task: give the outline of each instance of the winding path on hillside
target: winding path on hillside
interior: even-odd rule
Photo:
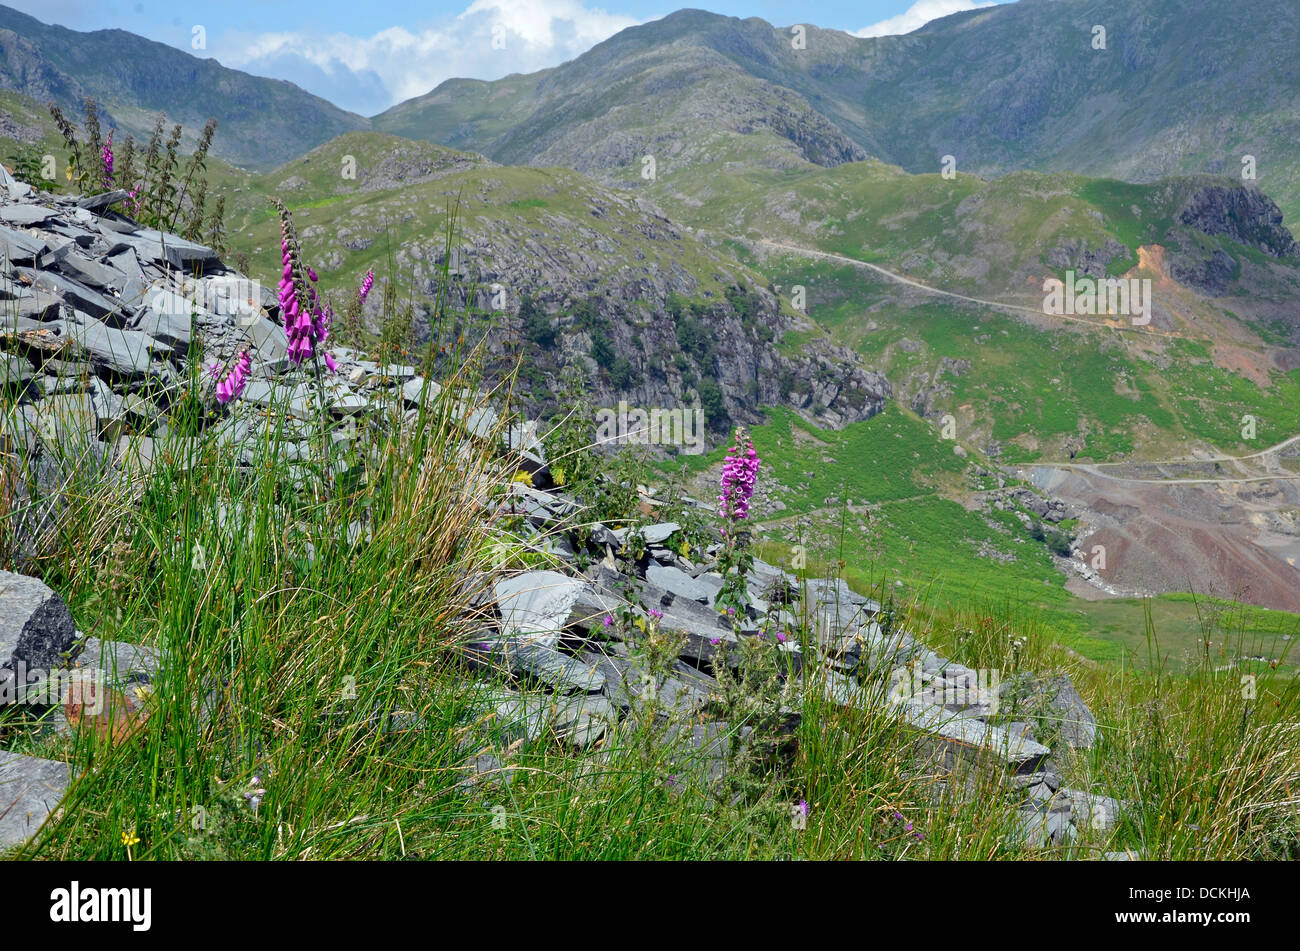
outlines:
[[[739,239],[743,242],[820,259],[830,260],[866,269],[901,284],[935,295],[1011,312],[1028,314],[1038,318],[1068,320],[1096,330],[1111,330],[1180,339],[1181,335],[1137,327],[1101,323],[1072,315],[1048,315],[1038,309],[964,295],[932,287],[878,265],[837,254],[764,239]],[[1300,473],[1213,478],[1140,479],[1100,471],[1106,467],[1145,465],[1183,465],[1222,462],[1240,462],[1278,452],[1300,441],[1299,434],[1268,448],[1239,456],[1217,455],[1196,459],[1140,460],[1110,463],[1038,462],[1027,464],[1023,467],[1076,470],[1116,481],[1149,484],[1202,484],[1259,482],[1300,479]]]
[[[964,295],[932,287],[877,265],[842,255],[764,239],[741,239],[742,242],[821,259],[834,261],[869,270],[883,277],[930,294],[1019,314],[1027,314],[1040,319],[1069,321],[1096,330],[1108,330],[1175,339],[1183,339],[1183,335],[1128,325],[1101,323],[1078,316],[1062,314],[1046,314],[1041,309]]]
[[[1279,453],[1283,450],[1300,442],[1300,435],[1296,435],[1264,449],[1241,455],[1214,455],[1201,458],[1191,458],[1156,460],[1144,460],[1104,463],[1046,462],[1027,463],[1024,467],[1066,469],[1080,471],[1112,480],[1152,484],[1184,484],[1271,481],[1277,479],[1300,479],[1300,473],[1290,473],[1261,476],[1250,476],[1214,478],[1190,478],[1142,479],[1110,474],[1101,470],[1110,467],[1132,466],[1195,465],[1208,463],[1239,462]]]

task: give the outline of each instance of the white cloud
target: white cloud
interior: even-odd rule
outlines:
[[[496,78],[512,73],[536,71],[569,60],[623,29],[644,21],[583,6],[580,0],[474,0],[462,13],[411,31],[404,27],[390,27],[367,37],[342,34],[315,34],[305,31],[252,34],[227,33],[208,43],[213,53],[223,64],[255,73],[286,78],[348,109],[371,115],[403,100],[428,92],[444,80],[455,77]],[[504,49],[493,48],[494,35],[504,39]]]
[[[979,2],[972,0],[918,0],[904,12],[854,32],[855,37],[868,37],[905,34],[918,29],[930,21],[955,13],[997,5],[997,0],[986,0]]]

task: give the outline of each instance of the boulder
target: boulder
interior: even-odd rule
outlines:
[[[23,845],[33,837],[61,800],[70,782],[69,764],[0,750],[0,851]]]
[[[67,653],[71,651],[76,637],[76,628],[64,599],[40,580],[6,571],[0,571],[0,705],[20,699],[18,695],[26,686],[67,665]]]
[[[539,643],[549,647],[554,645],[565,625],[569,623],[572,611],[584,587],[583,582],[555,571],[532,571],[498,581],[495,586],[497,604],[501,617],[501,632],[504,638],[516,638],[526,642]]]

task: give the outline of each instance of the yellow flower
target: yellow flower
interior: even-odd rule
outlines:
[[[558,467],[553,467],[551,470],[551,476],[556,486],[563,486],[566,482],[566,475],[563,469]]]
[[[134,829],[127,831],[123,831],[121,835],[122,845],[129,847],[139,844],[140,840],[136,834]]]
[[[513,482],[520,482],[532,488],[533,485],[531,474],[523,470],[518,470],[513,477]]]
[[[684,558],[690,557],[689,556],[691,548],[687,540],[683,539],[678,553]]]

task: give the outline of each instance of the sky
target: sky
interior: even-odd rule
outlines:
[[[934,18],[1006,0],[804,0],[545,0],[183,0],[4,0],[9,5],[43,21],[76,30],[123,29],[254,74],[288,80],[344,108],[369,116],[430,90],[448,78],[464,77],[488,80],[550,67],[571,59],[623,29],[691,5],[729,16],[762,18],[782,27],[802,23],[868,36],[908,33]]]

